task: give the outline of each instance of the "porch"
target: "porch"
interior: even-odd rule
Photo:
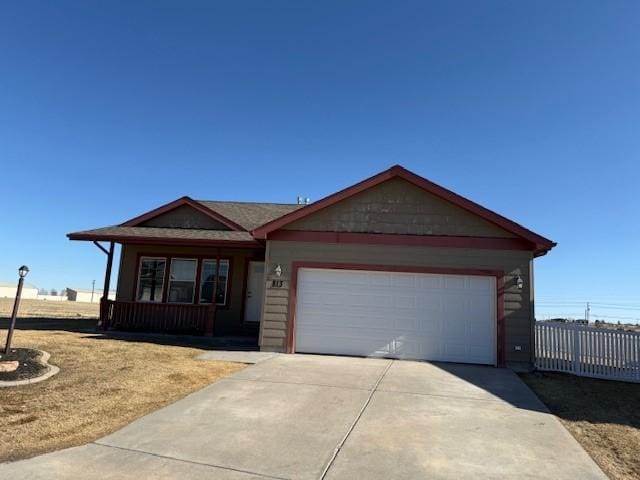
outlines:
[[[262,299],[264,250],[261,245],[241,246],[181,246],[151,243],[145,244],[122,242],[121,247],[116,294],[116,300],[101,298],[99,320],[97,326],[100,330],[206,336],[211,337],[249,337],[257,340],[259,332]],[[106,254],[105,287],[110,284],[112,266],[116,252],[112,241],[106,248],[95,240],[96,245]]]
[[[100,308],[100,316],[98,326],[104,330],[109,329],[127,331],[134,331],[154,333],[166,333],[213,336],[216,311],[215,306],[210,304],[200,305],[193,305],[162,303],[147,303],[143,302],[110,300],[102,298]]]

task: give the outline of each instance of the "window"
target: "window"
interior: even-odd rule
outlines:
[[[137,290],[137,301],[148,302],[161,302],[194,304],[198,298],[200,304],[211,304],[215,300],[216,304],[222,306],[227,304],[230,261],[228,259],[220,260],[219,276],[216,291],[214,296],[214,283],[216,271],[216,260],[173,257],[143,257],[140,260]],[[168,262],[170,265],[167,289],[165,293],[164,285]],[[197,282],[197,274],[199,268],[202,277]]]
[[[156,302],[161,302],[163,294],[163,285],[166,262],[166,258],[156,258],[145,257],[141,258],[137,297],[137,301]]]
[[[200,304],[212,303],[214,285],[216,270],[216,260],[202,260],[201,282],[200,295]],[[216,291],[215,300],[217,305],[226,305],[227,290],[229,271],[229,260],[220,260],[220,266],[218,274],[218,282]]]
[[[193,259],[187,259],[173,258],[171,262],[171,269],[168,288],[167,302],[174,303],[194,303],[194,298],[196,277],[197,265],[197,260]]]

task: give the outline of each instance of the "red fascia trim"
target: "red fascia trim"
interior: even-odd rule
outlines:
[[[556,243],[524,227],[509,219],[470,200],[399,166],[391,167],[399,169],[398,176],[429,192],[486,220],[509,232],[521,237],[544,248],[550,249],[554,247]]]
[[[259,227],[251,232],[257,238],[264,239],[268,234],[294,221],[298,220],[390,179],[396,177],[401,178],[436,196],[476,215],[528,241],[537,245],[539,250],[548,250],[554,247],[555,243],[486,208],[409,171],[397,164],[391,168],[307,206],[278,218]]]
[[[69,240],[90,241],[107,241],[125,244],[133,244],[142,245],[146,244],[161,245],[194,246],[212,246],[245,247],[255,248],[264,246],[261,242],[255,241],[214,240],[200,239],[183,239],[133,236],[115,235],[100,235],[98,236],[90,234],[67,234]]]
[[[236,223],[220,214],[208,208],[187,196],[185,196],[176,200],[122,223],[120,226],[137,226],[144,222],[168,212],[180,206],[187,205],[193,208],[207,216],[221,223],[235,231],[247,231],[245,229]]]
[[[501,367],[505,365],[505,312],[504,305],[505,283],[504,278],[505,274],[503,270],[477,269],[466,269],[443,267],[420,267],[397,265],[377,265],[342,263],[310,262],[303,262],[293,261],[289,292],[287,339],[287,353],[295,353],[295,314],[297,294],[297,284],[298,272],[300,268],[338,269],[343,270],[360,270],[409,273],[427,273],[448,275],[466,275],[489,276],[496,277],[496,356],[497,366]]]
[[[310,231],[278,230],[267,235],[269,240],[332,243],[409,246],[419,246],[461,248],[493,249],[502,250],[520,250],[531,251],[535,249],[534,245],[519,238],[468,237],[462,236],[454,236],[377,234],[342,232],[324,232]]]

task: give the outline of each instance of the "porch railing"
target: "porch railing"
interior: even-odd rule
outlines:
[[[150,332],[202,334],[209,335],[213,334],[213,324],[215,316],[215,305],[193,305],[162,303],[147,303],[109,300],[102,299],[100,313],[100,324],[103,329],[112,328],[118,330],[130,330]]]

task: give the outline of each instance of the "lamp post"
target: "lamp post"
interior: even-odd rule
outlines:
[[[16,319],[20,302],[21,294],[23,286],[24,281],[24,277],[29,273],[29,269],[25,264],[18,269],[19,278],[15,300],[9,329],[5,348],[4,353],[8,355],[11,345],[12,337],[14,332]]]

